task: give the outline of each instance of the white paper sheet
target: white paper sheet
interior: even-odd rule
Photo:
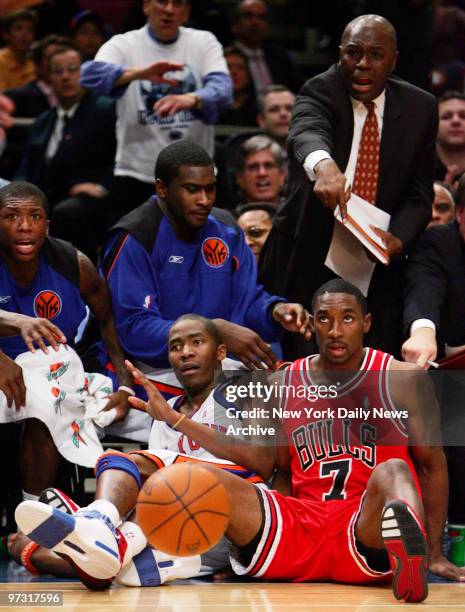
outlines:
[[[343,223],[371,253],[372,253],[385,265],[389,263],[388,256],[381,253],[363,234],[363,232],[380,247],[385,250],[383,241],[373,230],[371,226],[377,227],[385,231],[389,229],[390,218],[389,214],[356,195],[352,194],[347,204],[347,214],[361,228],[362,232],[348,220]],[[335,211],[335,218],[342,222],[339,206]]]
[[[370,250],[381,261],[387,265],[388,259],[382,257],[381,253],[368,241],[351,225],[341,223],[339,209],[336,209],[335,214],[336,219],[331,244],[324,264],[342,278],[350,282],[359,288],[365,296],[367,295],[375,265],[368,257],[364,247]],[[386,231],[389,227],[390,215],[357,196],[353,193],[348,203],[348,213],[363,229],[374,240],[382,247],[384,242],[372,231],[370,224]]]

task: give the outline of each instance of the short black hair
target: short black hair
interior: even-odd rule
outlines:
[[[184,139],[169,145],[162,150],[157,159],[155,167],[155,179],[160,179],[167,186],[175,179],[181,166],[198,167],[213,167],[213,160],[204,148],[193,141],[188,139]]]
[[[245,204],[240,205],[235,208],[234,213],[235,218],[238,219],[242,215],[249,211],[264,210],[269,216],[271,220],[277,212],[277,205],[271,202],[250,202]]]
[[[35,199],[45,211],[48,216],[48,205],[46,197],[43,191],[35,185],[31,183],[23,181],[14,181],[0,189],[0,209],[4,207],[10,199]]]
[[[212,320],[205,317],[196,313],[189,313],[182,315],[175,320],[173,326],[182,321],[187,320],[192,320],[199,321],[203,324],[205,329],[214,342],[217,347],[221,344],[223,344],[223,340],[220,332],[217,326]]]
[[[465,95],[464,93],[459,91],[450,90],[446,92],[440,97],[439,97],[437,101],[438,105],[445,102],[450,100],[457,99],[464,101],[465,101]]]
[[[316,302],[319,297],[326,293],[339,293],[353,295],[356,299],[361,308],[362,316],[366,315],[368,311],[366,298],[358,288],[346,280],[340,279],[332,279],[324,284],[318,289],[316,291],[313,297],[311,309],[313,314],[315,310]]]

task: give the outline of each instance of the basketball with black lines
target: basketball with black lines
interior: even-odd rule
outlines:
[[[136,509],[136,520],[145,534],[151,546],[166,553],[181,556],[190,556],[204,553],[218,543],[224,534],[228,524],[230,508],[228,495],[224,486],[215,473],[197,464],[187,462],[163,468],[152,475],[144,484],[139,494]]]

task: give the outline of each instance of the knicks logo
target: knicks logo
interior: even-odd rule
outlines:
[[[202,247],[202,253],[205,263],[212,268],[218,268],[223,266],[229,257],[229,249],[226,243],[221,238],[212,237],[204,240]]]
[[[52,290],[46,290],[41,292],[35,297],[33,306],[36,317],[43,318],[51,320],[60,314],[62,307],[62,302],[60,296]]]

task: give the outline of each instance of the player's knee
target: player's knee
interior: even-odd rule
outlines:
[[[116,451],[110,450],[102,454],[97,460],[95,467],[95,472],[97,480],[106,470],[119,470],[133,477],[139,489],[141,488],[142,482],[141,475],[138,467],[133,459],[130,455]]]
[[[384,480],[385,478],[389,483],[395,478],[404,478],[411,481],[411,472],[409,467],[406,461],[402,459],[398,458],[391,458],[380,464],[375,468],[374,472],[378,476]]]
[[[140,473],[142,481],[143,483],[148,478],[158,469],[154,462],[140,454],[131,453],[130,457],[136,465]]]

